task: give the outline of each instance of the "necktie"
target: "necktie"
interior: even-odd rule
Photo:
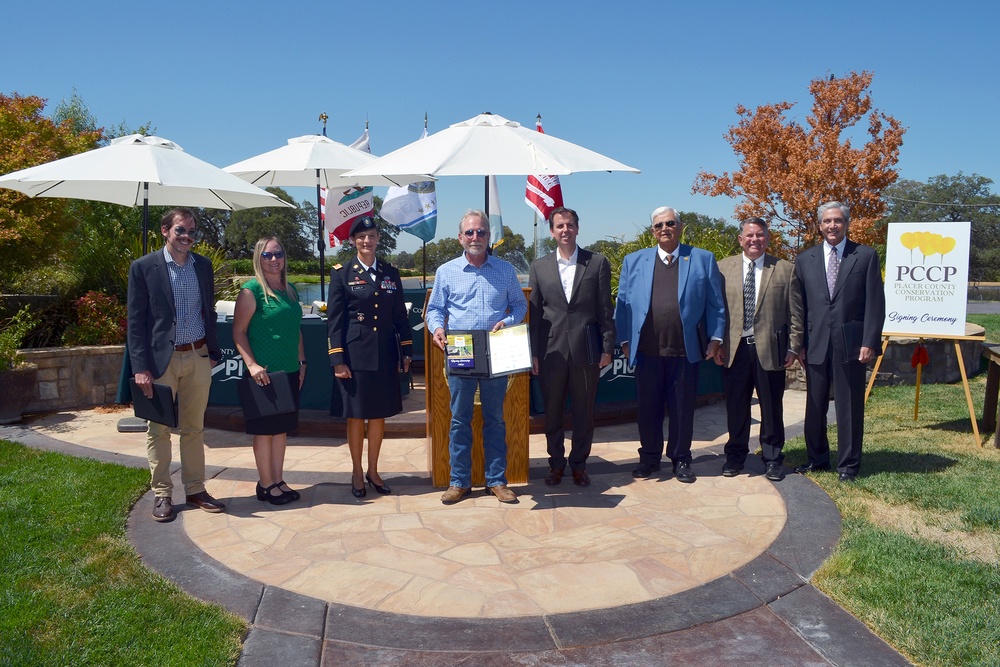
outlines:
[[[755,311],[756,292],[755,287],[755,262],[749,262],[743,289],[744,302],[743,331],[751,330]]]
[[[836,247],[831,249],[827,270],[827,279],[830,298],[832,299],[839,271],[840,263]]]
[[[664,261],[667,266],[670,266],[672,263],[673,257],[671,254],[667,254],[669,255],[666,255]]]

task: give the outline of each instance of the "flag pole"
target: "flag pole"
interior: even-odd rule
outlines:
[[[423,280],[422,286],[425,290],[427,286],[426,278],[427,276],[426,263],[427,265],[426,256],[426,240],[423,240],[423,246],[422,244],[423,251],[422,255],[423,261]]]
[[[325,302],[325,250],[326,240],[324,237],[324,226],[321,205],[321,186],[320,169],[316,168],[316,190],[318,233],[318,245],[320,269],[320,300]],[[323,112],[318,116],[323,125],[322,130],[323,137],[326,137],[326,126],[328,118],[327,113]]]

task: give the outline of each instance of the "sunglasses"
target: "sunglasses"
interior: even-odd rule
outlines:
[[[483,238],[489,235],[489,231],[482,229],[469,229],[462,232],[467,238],[471,238],[474,236],[481,238]]]
[[[283,259],[286,253],[282,250],[273,252],[269,252],[265,251],[261,253],[261,259],[269,261],[273,259]]]
[[[184,227],[178,226],[173,228],[174,233],[178,236],[185,236],[195,241],[199,240],[201,237],[201,233],[198,229],[194,228],[190,229]]]
[[[655,230],[661,230],[664,226],[672,228],[677,225],[677,221],[671,220],[663,222],[659,222],[653,223],[652,228]]]

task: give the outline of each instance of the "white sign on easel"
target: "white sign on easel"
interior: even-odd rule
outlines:
[[[935,222],[931,223],[892,223],[888,225],[885,281],[886,317],[883,328],[884,335],[904,335],[934,337],[965,336],[970,237],[971,224],[967,222]]]

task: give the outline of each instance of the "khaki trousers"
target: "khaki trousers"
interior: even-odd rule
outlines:
[[[153,382],[169,386],[178,402],[178,424],[181,467],[181,478],[187,496],[205,491],[204,418],[210,390],[212,365],[208,355],[207,345],[199,349],[174,352],[165,373]],[[156,497],[171,497],[173,486],[170,474],[171,458],[170,427],[150,421],[147,434],[147,455],[151,472],[151,487]]]

